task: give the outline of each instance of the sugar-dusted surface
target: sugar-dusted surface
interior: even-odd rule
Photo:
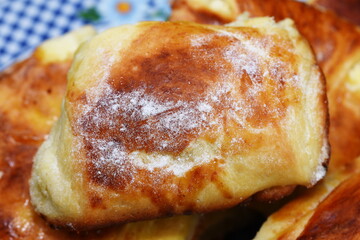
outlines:
[[[249,151],[248,146],[261,139],[261,132],[269,126],[276,126],[284,116],[289,103],[296,104],[301,96],[299,92],[297,70],[291,67],[288,61],[297,61],[291,43],[275,36],[263,36],[255,29],[245,28],[240,32],[215,31],[204,28],[199,30],[192,26],[185,26],[182,31],[171,32],[175,25],[162,25],[161,31],[167,33],[160,39],[155,39],[160,28],[154,27],[143,33],[130,50],[121,52],[121,60],[111,64],[111,74],[97,86],[84,93],[81,104],[77,104],[78,111],[73,127],[80,142],[80,148],[85,146],[87,158],[91,160],[91,172],[100,177],[104,175],[104,171],[110,171],[113,177],[120,176],[131,168],[135,175],[137,168],[151,170],[157,169],[164,172],[181,176],[196,166],[239,153]],[[215,148],[210,155],[207,151],[197,154],[184,154],[187,148],[195,144],[197,138],[204,138],[215,144]],[[228,134],[231,147],[224,149],[223,142],[216,140],[217,135]],[[250,137],[257,140],[249,140],[249,129],[253,130]],[[285,48],[279,49],[279,40]],[[230,132],[236,127],[236,135]],[[237,131],[244,128],[244,134]]]

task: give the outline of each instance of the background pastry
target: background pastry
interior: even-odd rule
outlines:
[[[329,151],[327,139],[327,109],[324,80],[315,62],[309,47],[294,28],[290,19],[277,24],[269,18],[243,20],[243,27],[222,27],[185,23],[144,23],[112,29],[97,36],[81,47],[77,53],[68,76],[68,86],[61,117],[36,155],[31,184],[32,202],[37,210],[54,224],[81,229],[188,212],[205,212],[235,205],[257,192],[270,188],[289,185],[299,185],[311,186],[324,176]]]

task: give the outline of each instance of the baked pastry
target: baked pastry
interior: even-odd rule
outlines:
[[[193,234],[193,230],[198,220],[198,216],[179,216],[129,224],[95,231],[78,233],[63,231],[52,228],[45,220],[35,213],[30,203],[29,186],[33,158],[39,146],[44,140],[54,122],[60,114],[61,103],[66,87],[66,76],[71,64],[74,52],[81,43],[94,35],[95,31],[90,27],[85,27],[58,38],[49,40],[40,45],[30,57],[6,70],[0,74],[0,117],[1,121],[0,134],[0,239],[24,239],[31,240],[45,239],[50,240],[77,239],[95,240],[116,239],[127,239],[131,236],[136,239],[189,239]]]
[[[87,229],[118,223],[191,212],[206,212],[236,205],[257,192],[278,186],[295,185],[312,186],[324,176],[329,152],[327,136],[327,107],[324,80],[308,45],[297,32],[290,19],[276,24],[271,18],[243,20],[242,27],[201,25],[192,23],[148,22],[111,29],[95,37],[78,50],[68,76],[68,86],[60,118],[47,139],[36,154],[30,185],[32,203],[37,211],[53,224],[78,229]]]

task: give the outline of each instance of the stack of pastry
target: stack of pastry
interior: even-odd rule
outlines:
[[[290,1],[203,1],[183,0],[174,2],[172,20],[190,21],[198,23],[183,22],[145,23],[112,29],[96,36],[82,45],[76,54],[66,79],[75,48],[95,34],[89,28],[46,43],[39,47],[31,58],[5,71],[1,76],[1,117],[5,123],[1,131],[1,195],[7,197],[0,200],[1,237],[5,238],[44,239],[189,239],[200,236],[199,218],[197,214],[183,216],[184,213],[202,213],[232,207],[248,199],[275,200],[290,194],[297,185],[310,187],[268,219],[257,235],[257,239],[306,239],[326,233],[328,239],[338,233],[356,236],[356,225],[343,224],[348,218],[338,217],[335,223],[342,226],[343,231],[314,230],[313,225],[328,224],[322,216],[330,208],[336,215],[345,208],[329,207],[340,198],[356,201],[356,157],[360,155],[359,104],[359,79],[360,40],[357,28],[332,14],[301,3]],[[324,175],[329,155],[327,102],[326,91],[329,100],[331,157],[330,169],[324,180],[313,187]],[[28,183],[33,157],[35,162],[30,183],[31,202]],[[330,193],[338,184],[348,177],[352,178]],[[57,47],[66,45],[67,51],[56,51]],[[241,15],[244,11],[257,18],[251,18]],[[325,81],[316,60],[324,73],[327,85],[325,90]],[[218,216],[214,214],[201,217],[210,219]],[[347,198],[348,188],[355,193]],[[162,218],[169,215],[179,215],[171,218]],[[346,214],[352,221],[354,215]]]

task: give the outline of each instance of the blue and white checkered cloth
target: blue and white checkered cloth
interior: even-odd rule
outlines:
[[[167,0],[64,0],[0,0],[0,71],[13,63],[27,57],[34,49],[37,46],[45,40],[51,38],[58,36],[75,29],[85,24],[93,23],[97,28],[101,30],[105,29],[104,24],[110,26],[144,20],[164,20],[170,12],[170,8]],[[91,22],[80,17],[80,12],[94,8],[100,12],[95,14],[103,15],[98,22]],[[131,12],[116,16],[116,4],[125,2],[131,5]],[[159,9],[167,14],[159,14]]]
[[[51,38],[61,35],[86,23],[85,21],[78,16],[79,11],[88,8],[96,3],[99,0],[64,0],[60,1],[54,0],[12,0],[0,2],[0,70],[9,65],[14,61],[28,54],[38,45],[45,40]]]

